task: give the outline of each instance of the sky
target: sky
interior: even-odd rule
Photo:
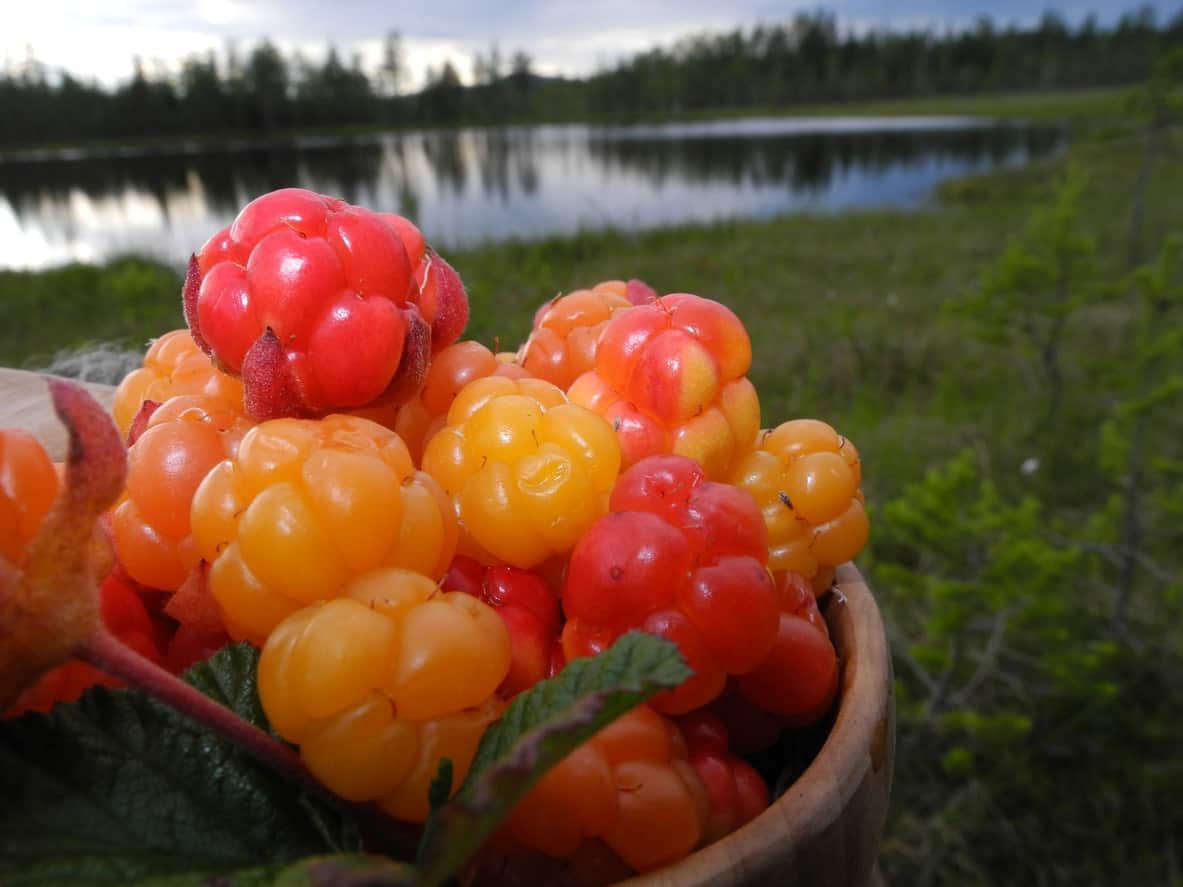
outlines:
[[[35,0],[7,0],[0,40],[0,65],[19,65],[31,52],[42,64],[111,86],[130,77],[133,57],[139,55],[150,71],[174,72],[183,57],[212,50],[221,56],[231,43],[244,53],[266,36],[287,54],[298,51],[310,61],[322,61],[330,42],[346,60],[357,51],[370,71],[380,63],[384,34],[399,31],[408,76],[403,88],[413,90],[422,84],[426,68],[450,59],[465,80],[470,79],[473,59],[496,45],[505,62],[518,50],[530,55],[535,72],[550,75],[582,76],[654,46],[667,46],[685,35],[786,21],[796,14],[824,7],[835,14],[841,27],[962,27],[987,14],[997,24],[1034,24],[1045,9],[1053,9],[1074,25],[1091,13],[1106,24],[1138,5],[1136,0],[1095,0],[1091,3],[1032,3],[1027,0],[737,0],[437,0],[409,3],[398,0]],[[1176,3],[1151,2],[1161,21],[1176,13]]]

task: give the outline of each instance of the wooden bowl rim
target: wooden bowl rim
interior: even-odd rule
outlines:
[[[833,726],[816,758],[790,788],[758,817],[736,831],[669,866],[620,882],[631,887],[656,887],[662,885],[727,884],[754,883],[761,873],[785,865],[785,861],[838,819],[869,774],[874,775],[891,762],[894,741],[890,659],[883,621],[875,600],[858,570],[851,564],[840,566],[824,612],[842,667],[839,700]]]

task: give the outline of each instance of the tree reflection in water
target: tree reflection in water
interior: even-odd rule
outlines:
[[[1055,129],[965,121],[805,121],[798,119],[623,127],[564,125],[447,129],[304,138],[279,142],[25,153],[0,162],[0,267],[54,264],[76,258],[99,260],[133,250],[180,263],[252,197],[276,188],[299,185],[416,219],[432,241],[453,246],[514,237],[531,237],[611,224],[638,227],[738,216],[766,216],[782,212],[918,204],[943,178],[1044,156],[1061,148],[1065,137]]]

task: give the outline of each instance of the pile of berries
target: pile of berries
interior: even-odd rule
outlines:
[[[838,661],[816,601],[868,537],[855,445],[821,421],[800,418],[762,432],[750,340],[738,316],[717,301],[685,293],[660,296],[640,281],[607,281],[542,305],[520,351],[499,354],[461,337],[469,312],[463,284],[409,221],[294,188],[258,197],[193,257],[182,295],[189,328],[164,334],[117,390],[113,414],[130,447],[126,490],[106,522],[118,562],[103,586],[103,615],[112,630],[150,657],[178,671],[233,639],[261,648],[257,686],[274,731],[296,746],[312,774],[347,800],[374,803],[395,818],[421,823],[439,760],[450,757],[459,786],[484,732],[514,696],[637,628],[675,641],[694,676],[615,721],[547,774],[499,830],[496,842],[526,851],[567,858],[596,847],[639,872],[669,863],[745,824],[769,805],[769,789],[742,757],[788,729],[824,718],[838,690]],[[56,493],[56,473],[34,443],[12,433],[0,438],[0,555],[15,562]],[[25,694],[11,714],[74,697],[101,676],[67,663]]]

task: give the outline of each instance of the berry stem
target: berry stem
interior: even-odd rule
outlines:
[[[100,626],[83,645],[77,655],[92,665],[167,704],[236,743],[258,760],[282,776],[318,796],[327,796],[326,790],[315,781],[295,752],[236,714],[121,642],[104,627]]]

